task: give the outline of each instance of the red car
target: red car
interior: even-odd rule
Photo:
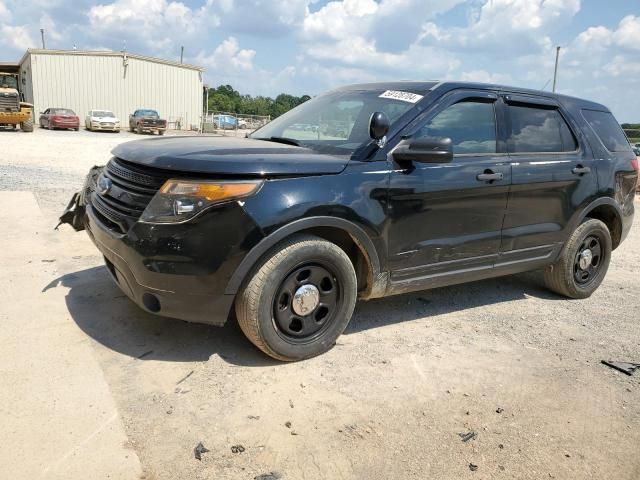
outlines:
[[[79,118],[73,110],[64,108],[49,108],[42,112],[39,119],[39,124],[41,128],[55,129],[57,128],[79,130]]]

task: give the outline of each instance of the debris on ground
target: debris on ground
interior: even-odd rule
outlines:
[[[280,474],[277,472],[270,472],[270,473],[258,475],[259,476],[254,477],[254,480],[278,480],[282,478]]]
[[[209,452],[209,448],[208,450],[202,443],[200,441],[194,449],[194,455],[196,459],[201,461],[202,457],[202,454]]]
[[[602,360],[601,363],[614,369],[626,374],[630,376],[633,375],[636,370],[640,368],[640,364],[636,363],[610,361]]]
[[[470,440],[474,439],[477,437],[477,433],[470,431],[471,432],[463,433],[462,433],[457,434],[461,437],[462,441],[466,443],[467,442]]]
[[[499,444],[498,447],[500,449],[504,449],[504,445],[503,444]]]
[[[260,418],[260,416],[252,415],[248,415],[247,418],[253,420],[259,420]]]
[[[194,372],[194,370],[191,370],[188,374],[176,383],[176,385],[178,385],[188,379]]]
[[[141,359],[153,353],[153,350],[150,350],[143,353],[136,358]]]
[[[242,453],[245,451],[245,447],[243,445],[239,444],[237,445],[233,445],[231,448],[231,452],[235,454],[238,453]]]
[[[55,259],[42,259],[41,262],[46,263],[50,263],[55,262]]]
[[[500,414],[503,413],[504,409],[500,407],[499,406],[496,410],[496,413]]]
[[[291,428],[292,424],[290,421],[286,421],[288,422],[285,422],[285,426],[288,428]]]
[[[472,464],[474,463],[469,463],[469,469],[474,472],[478,470],[478,465]]]
[[[290,398],[289,400],[289,404],[290,408],[294,408],[294,405],[292,400]]]

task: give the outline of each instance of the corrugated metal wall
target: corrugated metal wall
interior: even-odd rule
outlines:
[[[128,56],[126,62],[122,54],[116,53],[112,55],[33,52],[27,55],[20,69],[24,71],[30,59],[31,66],[27,76],[31,77],[34,108],[37,122],[38,113],[50,107],[72,108],[80,117],[82,126],[89,109],[105,109],[113,111],[120,120],[123,128],[128,128],[128,115],[138,108],[156,109],[164,119],[171,121],[182,118],[182,129],[198,128],[201,121],[203,98],[202,72],[192,68],[155,62]]]

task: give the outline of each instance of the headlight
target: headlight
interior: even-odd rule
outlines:
[[[249,196],[255,193],[262,185],[263,181],[213,182],[190,181],[184,180],[167,180],[152,199],[141,216],[141,221],[152,223],[174,223],[186,221],[194,217],[204,210],[213,205]]]

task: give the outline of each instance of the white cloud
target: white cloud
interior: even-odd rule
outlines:
[[[179,1],[155,0],[117,0],[113,3],[97,5],[90,8],[88,15],[92,36],[129,35],[135,39],[140,38],[148,49],[159,51],[165,49],[176,42],[176,33],[179,39],[193,34],[198,30],[208,13],[204,8],[194,12],[191,8]],[[220,23],[216,16],[208,16],[208,26],[216,26]]]
[[[510,74],[492,73],[488,72],[485,70],[480,69],[476,70],[462,72],[459,76],[459,79],[463,81],[467,81],[485,83],[504,84],[510,82],[512,78]]]
[[[613,39],[617,45],[633,50],[640,50],[640,17],[629,15],[622,19],[617,29],[613,34]]]
[[[222,74],[231,75],[249,71],[254,68],[253,60],[257,51],[249,49],[241,49],[237,40],[235,37],[229,37],[220,44],[212,53],[208,55],[201,52],[195,59],[196,63],[210,68],[217,74],[224,73]]]
[[[40,28],[43,28],[45,31],[48,39],[53,39],[51,40],[57,41],[62,40],[63,36],[59,31],[54,21],[50,15],[46,13],[43,13],[40,18]]]
[[[9,22],[13,19],[11,13],[3,0],[0,0],[0,22]]]
[[[31,48],[36,47],[36,43],[33,39],[27,27],[26,26],[22,26],[0,25],[0,36],[8,43],[9,47],[18,50],[23,50],[26,48]]]

